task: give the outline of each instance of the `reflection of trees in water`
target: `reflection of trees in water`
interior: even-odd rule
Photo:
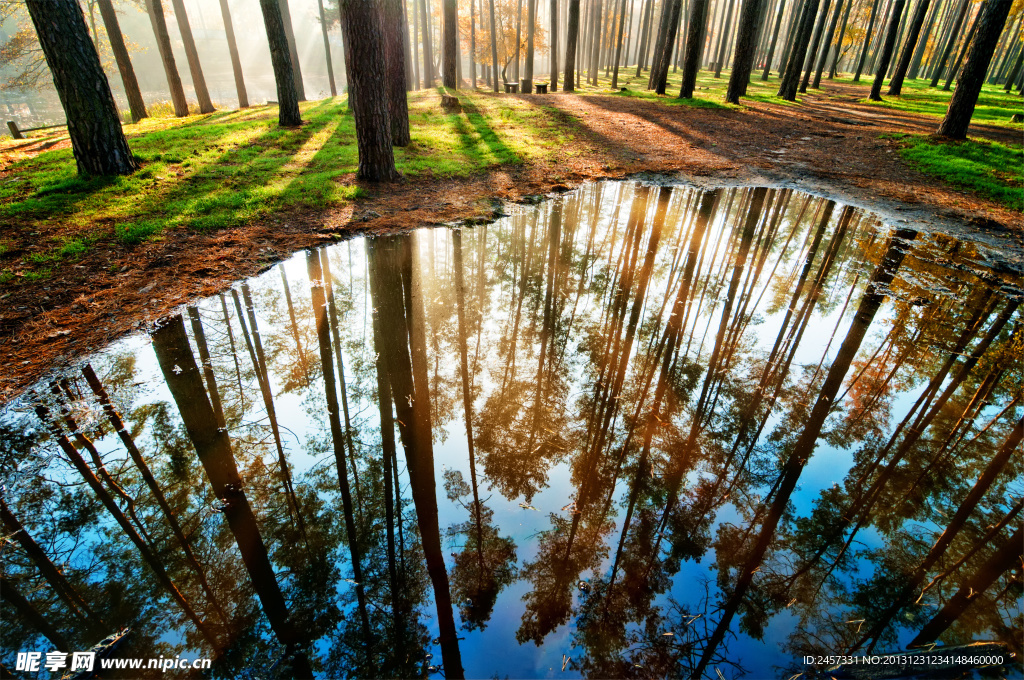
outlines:
[[[365,254],[351,245],[309,254],[310,291],[290,267],[194,309],[153,334],[173,403],[148,393],[131,353],[96,359],[95,386],[72,374],[43,397],[48,426],[2,433],[5,608],[0,627],[6,649],[64,643],[86,647],[118,626],[133,625],[132,652],[178,637],[166,650],[199,647],[218,654],[217,673],[242,677],[263,662],[278,675],[305,674],[302,658],[329,677],[416,677],[428,672],[430,618],[436,617],[445,672],[454,678],[462,668],[454,606],[466,632],[485,629],[515,578],[528,583],[517,639],[541,644],[562,624],[574,625],[572,666],[588,676],[706,675],[733,656],[732,635],[760,638],[785,610],[798,623],[786,646],[794,654],[889,647],[909,638],[1018,640],[1020,513],[1021,326],[1016,288],[982,269],[973,248],[944,238],[902,240],[845,206],[783,190],[699,190],[620,184],[594,187],[483,228],[372,240]],[[569,476],[562,507],[523,551],[495,520],[504,501],[535,502],[560,464]],[[824,466],[845,451],[853,465],[812,498],[796,494],[813,453]],[[465,430],[464,458],[435,480],[433,440]],[[678,579],[698,559],[712,564],[718,578],[690,600],[681,600]],[[460,513],[454,519],[438,514],[439,480]],[[456,550],[446,567],[441,544],[441,519]],[[236,483],[250,510],[238,511]]]

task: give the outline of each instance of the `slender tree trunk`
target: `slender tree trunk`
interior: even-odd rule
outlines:
[[[394,162],[388,84],[387,79],[378,75],[386,72],[385,37],[380,5],[362,0],[342,0],[342,32],[345,38],[345,60],[350,86],[349,100],[355,121],[359,163],[357,178],[370,181],[391,181],[401,178]]]
[[[835,49],[829,70],[828,79],[833,79],[836,77],[838,64],[843,52],[842,46],[851,10],[855,0],[847,0],[838,38],[835,45]]]
[[[206,85],[205,79],[183,0],[171,0],[179,30],[200,109],[200,113],[211,113],[215,110]]]
[[[765,67],[761,77],[761,81],[767,81],[771,70],[771,66],[778,40],[781,29],[782,22],[786,6],[786,0],[780,0],[776,16],[774,27],[765,59]]]
[[[1019,525],[1013,535],[1001,545],[989,559],[985,561],[938,613],[923,627],[921,631],[909,644],[908,648],[920,647],[932,642],[940,635],[1005,572],[1020,566],[1021,556],[1021,546],[1024,542],[1024,526]]]
[[[916,47],[929,5],[929,0],[919,0],[911,22],[908,36],[904,44],[898,63],[891,79],[887,93],[892,96],[899,96]]]
[[[477,58],[476,35],[476,0],[470,0],[470,64],[472,88],[476,90],[478,86],[477,83]]]
[[[148,116],[133,67],[130,59],[113,5],[111,0],[97,0],[101,15],[108,38],[120,75],[131,113],[132,122],[138,122]]]
[[[527,48],[525,58],[525,63],[524,78],[522,79],[520,91],[525,94],[532,94],[533,88],[535,37],[536,18],[537,8],[537,0],[528,0]]]
[[[323,0],[317,0],[318,6],[319,19],[324,47],[325,52],[326,66],[331,96],[333,97],[337,96],[337,90],[334,76],[332,55],[328,35],[328,31],[323,4]],[[402,0],[399,0],[400,5]],[[404,21],[402,25],[404,27]]]
[[[297,72],[293,71],[293,61],[289,54],[287,38],[281,12],[281,6],[277,0],[259,0],[267,34],[275,80],[279,107],[279,126],[284,127],[298,126],[302,124],[298,103],[299,99],[295,83]]]
[[[413,76],[413,85],[412,89],[416,90],[420,89],[419,66],[419,44],[418,40],[419,32],[419,15],[416,0],[409,0],[412,10],[411,38],[409,39],[412,49],[412,59],[411,64]]]
[[[756,48],[757,21],[761,13],[761,5],[764,0],[745,0],[741,11],[738,30],[736,50],[726,96],[726,101],[735,104],[739,104],[739,97],[745,95],[751,72],[753,68]]]
[[[831,0],[823,0],[815,26],[812,39],[808,50],[804,67],[804,74],[800,83],[799,92],[805,93],[810,80],[811,74],[814,68],[814,63],[822,37],[824,28],[824,24],[828,16]]]
[[[23,596],[13,581],[0,574],[0,599],[11,605],[15,612],[31,626],[41,633],[60,651],[71,652],[72,647],[59,631]]]
[[[575,92],[577,43],[579,35],[580,15],[580,0],[568,0],[567,25],[567,30],[565,54],[565,65],[563,91],[570,92]]]
[[[839,17],[843,6],[843,0],[837,0],[834,11],[823,41],[813,81],[810,86],[814,89],[819,89],[822,74],[829,55]],[[852,2],[852,0],[847,0],[847,8]]]
[[[619,22],[616,40],[616,46],[611,84],[612,89],[618,89],[618,76],[622,56],[624,29],[626,22],[627,0],[621,0],[621,6]]]
[[[457,66],[457,46],[458,36],[457,13],[457,0],[442,0],[443,6],[442,32],[443,52],[443,82],[445,87],[454,90],[458,89]]]
[[[408,34],[401,0],[382,0],[386,67],[387,71],[387,100],[392,146],[406,147],[411,141],[408,111],[408,99],[406,85],[405,45],[403,36]]]
[[[917,79],[920,69],[921,64],[927,45],[936,21],[940,13],[942,3],[937,1],[931,5],[930,12],[925,25],[923,31],[918,40],[907,75],[910,79]]]
[[[853,81],[859,82],[865,63],[873,34],[872,33],[877,15],[877,12],[880,0],[873,0],[868,23],[865,33],[864,40]]]
[[[220,0],[219,2],[231,61],[239,108],[247,108],[249,104],[235,35],[228,0]]]
[[[433,53],[431,33],[427,5],[427,0],[419,0],[421,13],[423,54],[423,80],[425,89],[432,88],[435,80],[433,68],[432,53]]]
[[[803,13],[797,25],[797,30],[784,74],[781,78],[778,96],[785,100],[795,101],[802,69],[811,35],[818,7],[818,0],[808,0],[804,4]]]
[[[996,43],[1006,21],[1013,0],[989,0],[981,9],[974,36],[968,49],[965,63],[945,117],[937,131],[938,135],[955,139],[965,139],[969,125]]]
[[[294,75],[294,87],[297,100],[301,102],[306,100],[299,56],[292,23],[289,4],[289,0],[276,0],[279,6],[281,19],[287,42],[288,51]]]
[[[948,71],[945,83],[943,87],[943,91],[949,91],[953,80],[959,77],[962,62],[975,35],[982,14],[979,7],[979,10],[972,21],[970,29],[967,34],[959,51],[956,59],[953,65]]]
[[[67,126],[79,175],[125,175],[133,173],[138,166],[125,138],[119,119],[116,105],[94,45],[89,38],[88,29],[80,5],[74,0],[26,0],[26,4],[67,119]]]
[[[727,49],[728,39],[732,26],[732,18],[735,2],[735,0],[728,0],[725,17],[722,28],[718,51],[716,56],[714,77],[720,79],[723,63],[727,57]]]
[[[966,16],[970,5],[970,0],[963,0],[950,30],[938,61],[933,70],[930,87],[936,87],[945,70],[946,64],[959,36],[959,32]]]
[[[868,99],[881,102],[881,88],[894,50],[899,23],[905,0],[895,0],[890,14],[890,18],[875,77]]]
[[[1007,76],[1004,88],[1003,88],[1005,92],[1010,92],[1019,75],[1024,64],[1024,48],[1018,50],[1018,54]]]
[[[183,117],[188,115],[188,107],[183,88],[177,69],[166,24],[166,20],[161,0],[145,0],[147,13],[150,19],[167,80],[174,110],[176,117]]]

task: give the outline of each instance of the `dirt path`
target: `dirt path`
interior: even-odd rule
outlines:
[[[509,201],[570,188],[588,179],[625,177],[639,173],[678,173],[683,180],[711,183],[780,184],[824,195],[874,211],[889,219],[979,241],[987,257],[1004,261],[1007,267],[1024,268],[1024,216],[986,200],[973,197],[910,169],[899,157],[895,143],[878,137],[885,132],[932,133],[938,123],[932,118],[856,104],[868,88],[828,86],[798,106],[753,102],[744,110],[688,108],[620,96],[533,95],[524,99],[555,108],[578,124],[582,144],[565,147],[553,158],[524,166],[499,168],[471,178],[439,182],[434,178],[381,187],[367,186],[369,196],[353,206],[318,213],[282,214],[267,223],[202,236],[175,230],[162,241],[143,245],[129,251],[100,246],[41,286],[14,287],[0,298],[0,403],[5,402],[53,368],[73,362],[126,333],[142,327],[191,299],[213,294],[301,248],[317,245],[360,232],[378,233],[467,219],[491,219],[501,210],[495,199]],[[979,125],[971,135],[1020,143],[1018,131]]]

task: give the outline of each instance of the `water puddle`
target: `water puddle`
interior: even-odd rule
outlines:
[[[611,182],[591,185],[487,225],[350,241],[295,256],[221,296],[203,300],[144,335],[132,336],[8,406],[0,419],[3,549],[2,664],[26,667],[29,652],[88,651],[108,635],[131,631],[94,649],[100,659],[210,659],[214,677],[691,677],[788,677],[811,672],[804,658],[982,641],[990,653],[1019,649],[1021,634],[1021,280],[991,268],[971,243],[891,227],[852,207],[785,189],[673,187]]]

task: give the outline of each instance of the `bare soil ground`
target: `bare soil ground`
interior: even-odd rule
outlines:
[[[680,107],[628,97],[562,94],[526,95],[558,109],[577,126],[581,144],[565,147],[544,161],[496,169],[472,177],[442,182],[435,177],[367,188],[369,194],[354,205],[320,212],[285,213],[265,222],[204,235],[172,230],[163,239],[130,249],[99,246],[40,286],[16,286],[0,300],[0,403],[8,401],[47,372],[102,348],[109,342],[163,316],[187,301],[215,293],[300,249],[363,233],[380,233],[465,220],[491,220],[500,210],[500,201],[520,201],[529,196],[564,190],[591,179],[627,177],[641,173],[669,174],[698,183],[781,184],[824,195],[878,212],[882,217],[979,241],[986,255],[1018,270],[1024,261],[1024,215],[963,192],[911,169],[899,156],[895,142],[878,137],[885,132],[933,133],[936,119],[858,104],[868,88],[832,84],[795,106],[751,101],[743,111]],[[971,136],[1019,144],[1018,130],[972,125]],[[20,153],[36,151],[30,142]]]

